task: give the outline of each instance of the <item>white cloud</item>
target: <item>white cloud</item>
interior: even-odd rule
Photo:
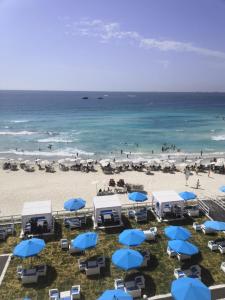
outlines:
[[[148,49],[157,49],[161,51],[191,52],[199,55],[217,58],[221,59],[225,59],[225,52],[195,46],[191,43],[177,41],[171,40],[163,40],[152,38],[143,37],[142,35],[135,31],[125,31],[121,30],[120,24],[115,22],[108,23],[98,19],[92,20],[85,19],[78,22],[68,23],[66,24],[67,32],[69,31],[73,35],[78,35],[82,36],[98,38],[100,42],[106,43],[111,40],[123,40],[129,42],[135,42],[138,47]]]

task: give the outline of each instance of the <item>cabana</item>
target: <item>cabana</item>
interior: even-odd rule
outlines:
[[[22,232],[21,236],[28,235],[32,235],[53,234],[54,232],[54,225],[52,213],[52,205],[51,201],[39,201],[35,202],[25,202],[23,207],[22,214]]]
[[[94,228],[107,228],[118,227],[122,226],[121,213],[121,204],[119,199],[117,195],[109,195],[105,196],[97,196],[93,198],[93,205],[94,211],[93,218]]]
[[[160,221],[163,219],[178,219],[183,218],[184,210],[184,203],[183,199],[179,196],[179,194],[174,191],[157,191],[152,193],[152,197],[153,205],[155,212],[157,216]]]

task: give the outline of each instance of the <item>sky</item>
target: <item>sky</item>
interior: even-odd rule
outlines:
[[[216,91],[221,92],[225,91],[225,0],[0,0],[0,89],[39,90],[117,91]]]

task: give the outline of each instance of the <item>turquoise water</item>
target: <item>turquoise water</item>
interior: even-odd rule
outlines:
[[[90,157],[94,155],[100,157],[119,155],[121,148],[126,154],[130,152],[141,157],[154,153],[160,153],[163,145],[170,148],[171,144],[175,145],[175,151],[186,152],[225,152],[225,93],[136,93],[84,92],[44,92],[0,91],[0,156],[16,155],[49,156],[71,156],[77,153]],[[89,99],[82,99],[85,95]],[[53,149],[48,149],[51,144]],[[104,99],[96,99],[100,96]]]

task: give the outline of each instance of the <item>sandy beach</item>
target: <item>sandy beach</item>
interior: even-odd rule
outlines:
[[[222,196],[222,192],[217,189],[224,184],[224,176],[219,174],[212,173],[210,179],[207,173],[192,174],[189,179],[188,186],[185,186],[185,178],[183,173],[177,172],[174,174],[169,174],[160,172],[154,172],[154,175],[147,175],[143,172],[129,171],[118,174],[110,175],[105,175],[99,167],[97,167],[97,172],[91,172],[87,173],[72,171],[66,172],[58,171],[52,174],[37,170],[33,173],[28,173],[23,170],[13,172],[0,169],[0,189],[1,193],[0,200],[0,216],[4,216],[20,214],[23,206],[24,202],[29,201],[52,200],[53,210],[62,210],[64,201],[72,197],[83,197],[87,202],[87,207],[91,207],[93,198],[96,194],[97,189],[103,188],[108,186],[108,182],[110,178],[118,179],[123,178],[126,183],[142,184],[150,196],[152,191],[163,190],[174,190],[178,192],[185,191],[193,191],[200,197],[216,195]],[[122,203],[130,203],[126,195],[119,195]],[[196,184],[198,178],[201,184],[200,189],[196,189]]]

